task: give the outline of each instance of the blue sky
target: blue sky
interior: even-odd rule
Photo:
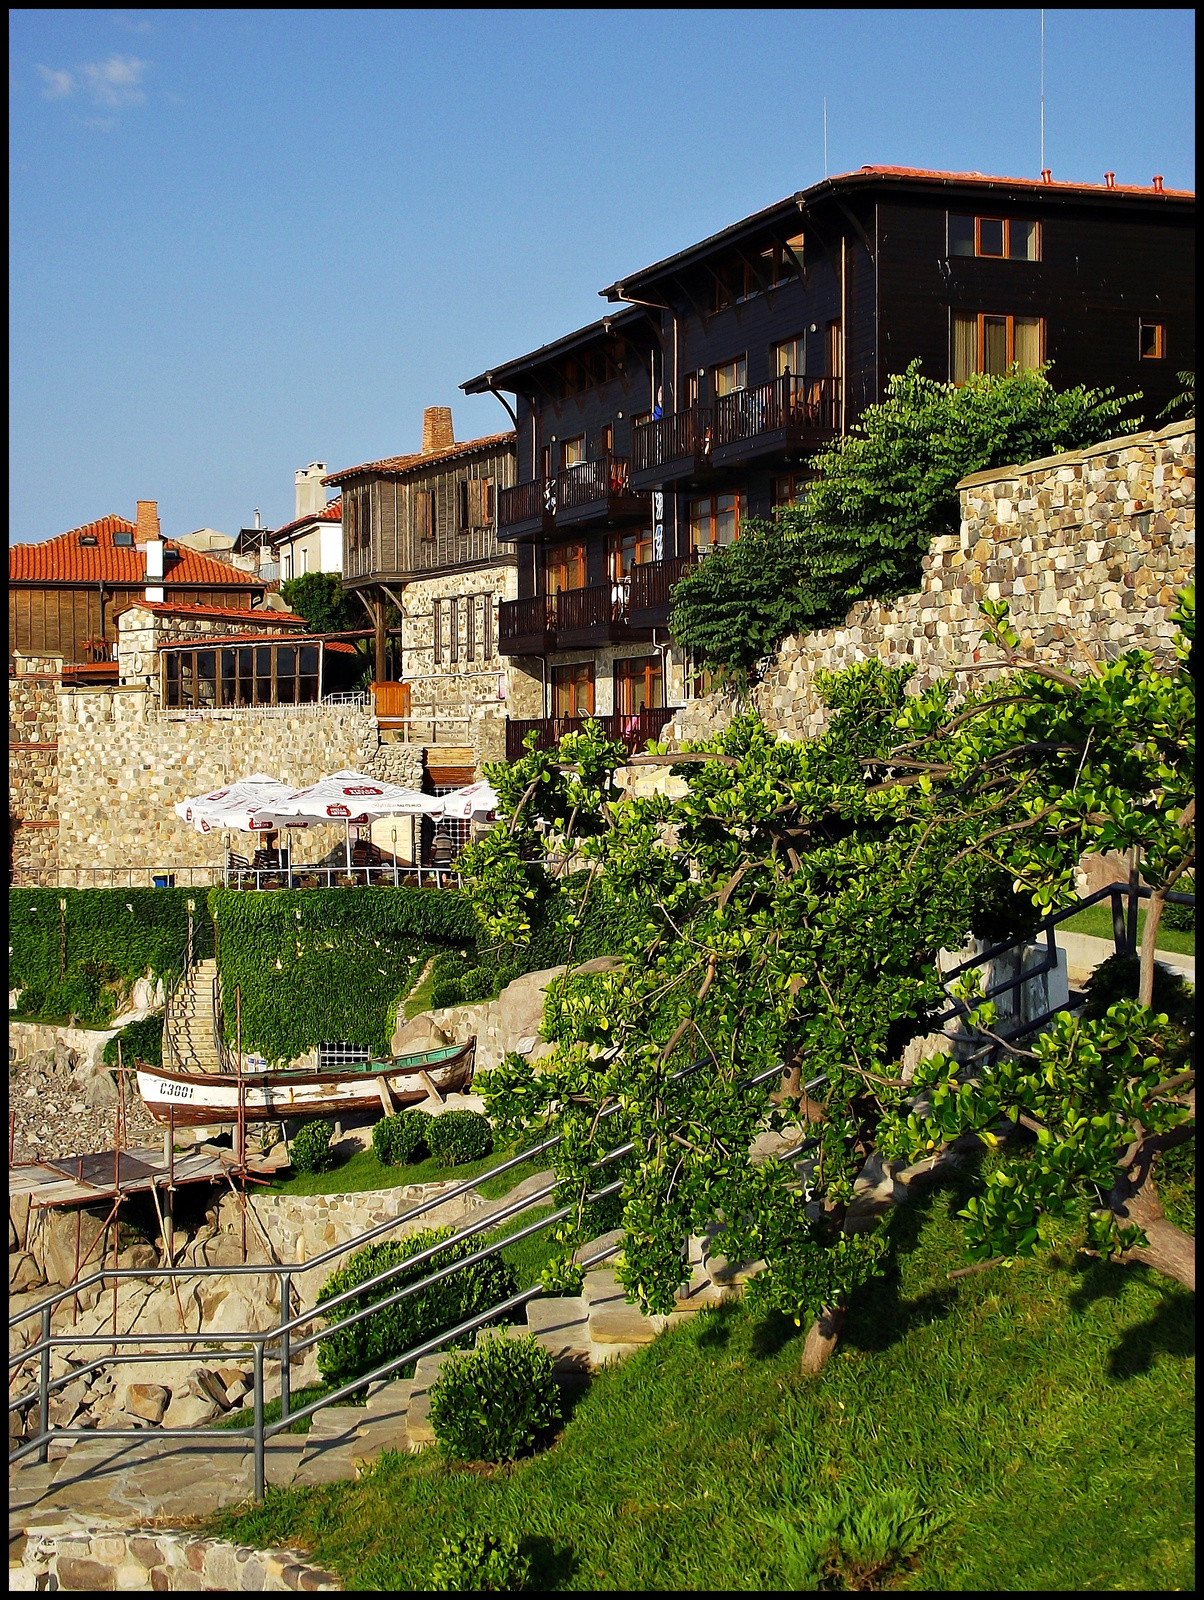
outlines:
[[[132,516],[137,498],[156,499],[169,537],[206,525],[234,533],[259,507],[268,526],[292,518],[294,470],[317,458],[336,468],[418,447],[423,405],[452,404],[458,438],[508,426],[497,401],[460,395],[460,381],[602,315],[598,288],[824,176],[823,97],[828,96],[828,171],[889,164],[1039,175],[1039,11],[27,11],[10,12],[12,401],[10,541],[37,541],[110,511]],[[1046,13],[1046,162],[1058,179],[1147,184],[1159,172],[1169,187],[1194,188],[1194,19],[1188,10]]]

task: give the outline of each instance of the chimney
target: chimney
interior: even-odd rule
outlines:
[[[1106,187],[1110,189],[1115,187],[1115,172],[1105,172],[1104,177]]]
[[[454,442],[451,407],[425,407],[423,418],[422,454],[428,454],[452,446]]]
[[[306,468],[295,473],[295,520],[317,515],[324,510],[327,502],[325,488],[321,481],[326,472],[326,462],[315,461],[310,463]]]
[[[1154,191],[1159,193],[1163,192],[1163,175],[1155,175],[1152,180],[1153,187]]]
[[[152,540],[161,540],[160,524],[157,509],[157,502],[138,501],[137,506],[135,543],[140,545]]]
[[[1042,169],[1041,174],[1043,183],[1048,184],[1052,182],[1052,178],[1051,169]]]

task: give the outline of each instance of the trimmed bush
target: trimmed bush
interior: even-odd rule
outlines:
[[[473,1531],[451,1540],[443,1540],[440,1557],[432,1569],[426,1587],[432,1591],[518,1591],[524,1588],[529,1574],[529,1560],[520,1555],[517,1541],[510,1535],[493,1535],[480,1531]]]
[[[466,975],[461,981],[462,998],[464,1002],[469,1003],[485,999],[492,995],[494,980],[494,972],[485,967],[477,967]]]
[[[1095,968],[1083,985],[1088,1000],[1083,1012],[1084,1020],[1096,1021],[1105,1017],[1109,1008],[1119,1000],[1137,998],[1140,973],[1139,956],[1122,952],[1108,958]],[[1154,961],[1152,1008],[1154,1012],[1165,1012],[1172,1022],[1188,1026],[1194,1013],[1194,991],[1180,975],[1160,962]]]
[[[479,1113],[469,1110],[452,1110],[432,1118],[427,1133],[427,1146],[440,1166],[450,1168],[481,1159],[490,1154],[493,1148],[492,1129],[488,1119]]]
[[[372,1147],[382,1165],[397,1166],[411,1164],[421,1159],[427,1148],[427,1132],[432,1117],[414,1106],[392,1116],[385,1117],[374,1126],[372,1134]]]
[[[454,978],[436,980],[432,985],[430,996],[431,1009],[441,1009],[462,1003],[464,997],[462,980]]]
[[[299,1173],[321,1173],[329,1170],[335,1165],[335,1155],[331,1145],[333,1126],[323,1118],[304,1123],[291,1142],[290,1151],[293,1165]]]
[[[497,1462],[514,1460],[562,1417],[559,1395],[553,1374],[553,1356],[530,1335],[509,1337],[497,1332],[472,1351],[452,1356],[443,1366],[430,1394],[430,1420],[437,1439],[449,1454],[461,1460]]]
[[[150,1066],[162,1066],[163,1013],[156,1013],[144,1019],[131,1023],[104,1046],[103,1059],[106,1066],[116,1067],[118,1063],[118,1044],[120,1040],[122,1060],[125,1065],[132,1065],[136,1057],[143,1060]]]
[[[496,1255],[466,1268],[352,1325],[324,1335],[318,1346],[318,1367],[324,1379],[340,1384],[367,1372],[514,1294],[518,1286],[512,1269]],[[374,1243],[353,1254],[344,1267],[333,1273],[317,1296],[318,1303],[358,1285],[452,1235],[451,1228],[421,1230],[405,1239]],[[434,1256],[337,1308],[328,1319],[327,1326],[353,1311],[374,1303],[479,1250],[481,1241],[468,1239],[438,1251]],[[448,1348],[464,1348],[472,1343],[473,1333],[458,1336]],[[393,1377],[412,1376],[415,1364],[407,1362]]]

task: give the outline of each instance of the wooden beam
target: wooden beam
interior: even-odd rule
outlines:
[[[420,1070],[416,1073],[420,1081],[427,1090],[429,1095],[439,1104],[444,1104],[444,1098],[430,1077],[425,1071]]]
[[[383,1075],[376,1077],[375,1082],[385,1116],[389,1116],[395,1114],[396,1108],[388,1083]]]

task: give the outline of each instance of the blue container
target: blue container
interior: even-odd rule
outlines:
[[[157,888],[169,888],[174,887],[174,873],[161,873],[152,875],[153,886]]]

